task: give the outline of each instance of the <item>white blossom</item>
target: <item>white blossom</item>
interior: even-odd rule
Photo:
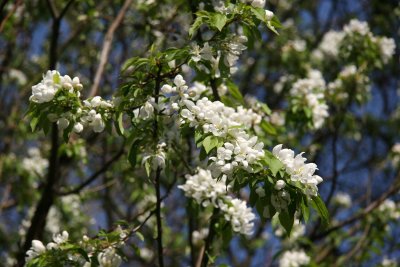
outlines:
[[[142,164],[145,164],[148,160],[151,164],[153,170],[154,168],[154,170],[158,168],[163,169],[165,168],[165,157],[166,159],[165,151],[164,151],[166,146],[165,142],[162,142],[157,145],[157,147],[156,152],[153,154],[147,154],[143,157],[142,162]]]
[[[117,267],[121,265],[122,261],[121,257],[118,255],[113,247],[110,247],[106,249],[99,253],[97,258],[100,265],[100,267]]]
[[[52,71],[49,70],[43,77],[42,81],[36,85],[32,86],[32,94],[29,100],[36,103],[43,103],[51,101],[54,97],[57,91],[60,87],[60,85],[55,82],[55,77],[60,76],[60,73],[54,70]]]
[[[70,123],[68,119],[63,117],[59,118],[57,121],[57,125],[60,130],[62,130],[66,129],[69,125]]]
[[[199,168],[195,175],[186,175],[186,183],[177,187],[184,191],[186,196],[195,199],[197,203],[201,204],[206,207],[211,204],[216,208],[219,208],[224,215],[225,219],[230,222],[234,231],[247,235],[252,234],[254,223],[252,222],[255,218],[254,212],[253,214],[250,207],[248,208],[245,201],[239,199],[233,198],[227,194],[227,190],[229,190],[230,186],[226,184],[226,176],[224,176],[219,180],[214,179],[210,171]]]
[[[286,185],[285,181],[283,180],[278,180],[275,184],[274,188],[277,190],[279,190],[283,189]]]
[[[267,0],[253,0],[251,3],[252,6],[258,8],[264,8],[266,1]]]
[[[26,253],[25,261],[28,262],[34,258],[46,252],[46,248],[41,241],[37,240],[32,240],[32,243],[31,247]]]
[[[43,177],[49,165],[48,160],[42,157],[41,154],[40,150],[37,148],[29,148],[28,151],[28,157],[25,157],[22,161],[22,168],[26,171],[30,173],[36,173],[34,174],[41,176],[39,177]]]
[[[316,70],[310,70],[308,74],[308,78],[302,79],[297,80],[293,85],[290,94],[296,99],[304,99],[306,106],[310,108],[312,112],[313,125],[315,129],[321,128],[325,120],[329,115],[328,111],[328,107],[324,101],[324,96],[323,91],[325,90],[326,86],[325,82],[320,72]]]
[[[305,163],[306,159],[302,156],[303,152],[295,156],[294,151],[290,149],[283,149],[281,144],[274,147],[272,152],[283,164],[287,173],[290,175],[290,182],[294,184],[300,182],[304,187],[304,193],[310,196],[316,196],[318,191],[317,185],[322,182],[322,178],[314,173],[317,169],[317,165],[314,163]]]
[[[37,85],[32,86],[32,94],[29,99],[31,101],[35,103],[43,103],[51,101],[54,97],[58,90],[62,88],[74,93],[75,93],[79,98],[80,94],[79,90],[81,90],[83,86],[79,83],[79,78],[75,77],[72,80],[71,77],[67,75],[61,76],[59,72],[54,70],[50,70],[46,72],[46,73],[40,83],[36,84]]]
[[[352,19],[348,24],[344,26],[343,30],[346,34],[351,35],[355,33],[362,35],[366,35],[370,34],[370,30],[367,22],[363,22],[356,19]]]
[[[84,127],[83,126],[81,123],[78,122],[74,124],[73,131],[77,133],[78,133],[82,132]]]
[[[274,15],[275,14],[271,11],[266,9],[265,11],[266,19],[269,21],[273,19]]]
[[[144,260],[148,262],[151,261],[154,255],[154,254],[153,250],[149,249],[150,248],[142,247],[144,248],[140,248],[140,257],[144,259]]]
[[[46,250],[57,249],[62,244],[68,241],[69,234],[65,231],[64,230],[61,234],[57,234],[53,235],[53,242],[48,243],[46,246],[40,241],[38,240],[32,240],[32,244],[31,247],[26,253],[25,261],[28,262],[34,258],[46,252]]]
[[[106,109],[111,108],[114,106],[112,102],[107,100],[102,99],[100,96],[96,96],[89,100],[85,100],[83,101],[85,106],[91,108],[98,108],[98,107]]]
[[[247,42],[247,37],[244,35],[233,35],[229,37],[228,36],[226,43],[224,44],[225,48],[224,63],[227,67],[233,67],[236,63],[238,61],[239,57],[242,53],[242,51],[246,50],[248,48],[243,44]]]
[[[102,132],[105,128],[105,123],[100,113],[97,113],[96,110],[92,109],[91,110],[81,117],[80,121],[84,127],[86,125],[92,127],[94,132]]]
[[[226,185],[226,178],[224,177],[220,180],[213,179],[210,171],[199,168],[198,169],[195,175],[186,175],[186,183],[177,187],[184,191],[186,196],[190,197],[196,200],[196,202],[204,206],[208,206],[209,204],[213,204],[214,206],[218,206],[217,200],[227,194],[227,190],[231,187]]]
[[[397,267],[398,265],[396,259],[391,259],[386,256],[385,255],[381,263],[381,265],[383,267]]]
[[[209,233],[209,229],[207,228],[203,228],[198,231],[196,230],[192,232],[192,241],[194,245],[198,246],[205,240]]]
[[[210,133],[215,136],[220,137],[229,137],[230,141],[225,143],[223,148],[219,148],[216,157],[209,157],[212,162],[209,168],[215,177],[223,173],[231,175],[236,167],[239,167],[249,171],[253,171],[251,165],[264,156],[263,143],[259,142],[257,137],[248,135],[243,128],[249,128],[261,122],[261,116],[254,112],[250,109],[246,109],[240,106],[235,109],[225,106],[221,101],[210,101],[206,96],[198,100],[198,93],[207,90],[199,84],[194,87],[189,88],[181,75],[178,75],[174,80],[175,87],[170,90],[169,86],[162,86],[169,92],[179,92],[178,94],[166,95],[173,104],[170,104],[167,114],[171,115],[178,107],[182,107],[179,114],[182,119],[181,123],[186,123],[193,127],[197,127],[202,130],[205,134]]]
[[[156,104],[154,98],[151,97],[148,101],[147,101],[139,108],[134,110],[135,117],[145,120],[153,118]]]
[[[348,208],[350,207],[352,203],[351,196],[348,194],[343,192],[339,192],[335,194],[332,200],[334,200],[332,201],[338,205],[342,206],[346,208]]]
[[[302,250],[293,250],[291,251],[286,251],[282,254],[281,254],[279,262],[279,267],[298,267],[307,265],[310,261],[310,257]]]
[[[395,53],[396,45],[394,39],[385,37],[382,37],[378,39],[378,43],[380,50],[383,63],[387,63],[392,58]]]
[[[46,245],[46,247],[48,250],[55,249],[59,248],[60,245],[67,242],[69,237],[69,235],[67,231],[63,231],[62,233],[53,234],[53,241],[55,242],[51,242]]]
[[[251,235],[253,232],[254,223],[252,222],[255,218],[255,214],[252,212],[251,208],[247,207],[246,202],[240,199],[234,198],[227,196],[224,200],[220,200],[219,207],[224,214],[225,219],[231,222],[232,227],[233,231],[238,232],[245,235]]]
[[[25,74],[20,70],[12,68],[10,68],[8,72],[8,74],[10,78],[15,80],[21,85],[25,85],[27,82],[27,78]]]
[[[192,44],[192,49],[191,51],[192,57],[191,57],[194,62],[197,62],[203,59],[207,61],[211,61],[213,58],[213,54],[212,47],[209,46],[208,42],[205,42],[202,48],[200,48],[200,46],[196,44]]]
[[[295,39],[297,40],[289,40],[282,48],[283,51],[286,52],[291,50],[292,49],[298,52],[304,52],[306,49],[306,43],[305,41],[300,39]]]
[[[389,218],[393,220],[398,220],[400,217],[400,209],[393,200],[389,199],[385,199],[380,205],[378,209],[378,211],[382,214],[383,214],[388,218]]]
[[[317,51],[321,51],[324,54],[333,58],[338,57],[340,44],[342,41],[345,35],[345,33],[340,31],[328,31],[323,37],[321,43],[320,43]]]

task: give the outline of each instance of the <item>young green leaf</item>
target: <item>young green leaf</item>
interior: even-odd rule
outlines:
[[[279,171],[284,167],[283,163],[273,155],[270,151],[266,150],[265,151],[265,156],[264,161],[267,165],[271,171],[274,176],[276,176],[278,172]]]
[[[223,14],[219,13],[214,13],[210,19],[210,26],[212,26],[216,28],[220,31],[222,31],[223,27],[225,26],[227,21],[227,17]]]
[[[312,197],[312,202],[311,202],[313,207],[321,218],[324,225],[325,226],[329,225],[329,213],[325,205],[325,204],[319,195],[318,196]]]
[[[203,141],[203,143],[202,143],[206,153],[209,154],[210,151],[214,148],[218,146],[219,142],[218,138],[215,137],[211,135],[212,136],[207,136]]]

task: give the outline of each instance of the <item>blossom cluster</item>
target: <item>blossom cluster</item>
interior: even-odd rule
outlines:
[[[291,96],[293,97],[292,102],[293,105],[299,105],[300,102],[311,109],[312,115],[313,124],[316,130],[317,129],[321,128],[325,120],[329,115],[328,111],[328,107],[324,99],[324,91],[326,87],[325,81],[322,76],[320,72],[316,70],[310,70],[307,78],[297,80],[293,85],[290,92]]]
[[[239,58],[243,51],[247,49],[245,43],[247,43],[247,36],[240,34],[233,34],[228,36],[223,40],[219,46],[219,49],[213,47],[207,42],[204,43],[203,47],[200,47],[197,43],[193,43],[191,49],[192,60],[197,63],[198,68],[203,69],[207,73],[211,72],[208,68],[201,64],[199,64],[201,60],[203,61],[210,62],[211,64],[213,75],[218,78],[221,74],[219,68],[219,61],[223,58],[224,65],[230,69],[230,73],[232,74],[238,70],[235,66]]]
[[[348,91],[352,91],[356,94],[362,95],[366,95],[371,91],[369,77],[365,76],[363,73],[359,72],[358,68],[354,65],[348,65],[343,68],[338,75],[336,79],[328,84],[327,87],[328,88],[327,93],[331,98],[339,101],[348,99],[349,96]]]
[[[54,70],[49,70],[43,77],[40,83],[36,84],[37,85],[32,86],[32,94],[29,99],[31,101],[37,103],[43,103],[52,101],[56,94],[60,90],[67,90],[72,93],[76,93],[79,98],[80,94],[79,90],[80,91],[83,87],[80,82],[78,77],[71,78],[69,75],[61,76],[59,72]]]
[[[348,24],[344,26],[342,31],[336,31],[332,30],[327,32],[324,36],[319,46],[313,53],[315,58],[321,60],[325,57],[334,58],[338,56],[341,48],[344,45],[346,45],[346,49],[358,49],[353,46],[351,42],[344,44],[344,40],[347,38],[351,38],[361,36],[365,38],[369,38],[370,41],[378,47],[379,56],[383,63],[387,63],[394,55],[396,46],[395,41],[391,38],[375,36],[371,32],[367,22],[363,22],[356,19],[352,19]]]
[[[58,71],[52,70],[53,71],[48,70],[40,82],[32,87],[32,94],[29,100],[33,103],[40,104],[52,101],[55,101],[53,107],[48,110],[45,106],[43,111],[48,113],[47,117],[50,122],[56,122],[60,130],[65,130],[70,127],[74,132],[79,133],[83,131],[84,127],[91,127],[94,132],[102,132],[105,128],[105,121],[110,115],[110,111],[114,106],[111,101],[107,101],[98,96],[80,102],[80,91],[83,87],[78,77],[71,78],[67,75],[62,76]],[[61,104],[56,101],[66,101],[70,104],[65,105],[68,111],[60,111]],[[56,95],[63,96],[62,100],[54,99]]]
[[[53,242],[48,243],[45,247],[41,241],[37,240],[33,240],[32,242],[32,246],[31,247],[26,253],[25,261],[28,262],[34,258],[44,253],[48,250],[56,249],[60,247],[60,246],[68,241],[69,235],[67,231],[63,231],[61,234],[57,234],[53,235]]]
[[[317,185],[324,180],[319,176],[314,174],[317,169],[317,165],[314,163],[304,163],[307,159],[302,156],[302,153],[295,155],[294,151],[290,149],[283,149],[281,144],[274,147],[272,152],[283,164],[287,173],[291,176],[289,182],[295,185],[301,183],[304,193],[309,196],[316,196],[318,191]]]
[[[34,147],[28,149],[28,157],[23,158],[22,163],[22,167],[26,172],[31,173],[35,173],[33,174],[40,176],[38,177],[43,177],[45,174],[49,164],[47,159],[43,158],[39,149]]]
[[[386,199],[386,200],[382,202],[378,208],[378,212],[382,214],[387,218],[394,220],[398,220],[400,217],[400,208],[394,201],[390,199]]]
[[[205,207],[209,206],[210,204],[219,209],[223,214],[225,219],[231,223],[233,231],[247,235],[251,235],[253,230],[255,215],[247,205],[245,201],[236,198],[232,198],[226,191],[231,187],[226,184],[226,180],[223,178],[219,180],[214,179],[210,171],[199,168],[197,173],[194,175],[186,175],[186,183],[177,187],[184,191],[186,196],[195,199],[197,203],[201,204]]]
[[[97,252],[97,261],[100,267],[117,267],[121,265],[123,259],[117,253],[116,249],[120,246],[124,244],[127,234],[119,225],[114,232],[118,233],[116,242],[110,242],[106,247],[104,242],[100,248],[95,247],[88,236],[84,235],[82,239],[79,243],[79,248],[83,250],[91,257]],[[92,266],[92,263],[83,258],[81,254],[77,254],[72,250],[70,248],[75,245],[68,243],[69,235],[67,231],[63,231],[62,233],[53,235],[53,242],[48,243],[46,246],[39,240],[33,240],[31,248],[27,251],[25,260],[27,264],[32,260],[49,251],[66,249],[68,254],[68,260],[80,265],[78,266],[88,267]]]
[[[279,263],[279,267],[296,267],[305,266],[309,264],[310,262],[310,257],[302,250],[292,250],[290,251],[285,251],[280,257]]]
[[[227,35],[218,45],[214,45],[209,42],[205,42],[202,47],[198,43],[193,43],[191,46],[192,61],[196,62],[197,67],[203,70],[207,73],[211,73],[214,77],[219,78],[221,74],[219,68],[220,60],[222,59],[224,64],[229,70],[231,74],[235,73],[237,70],[236,64],[243,51],[247,49],[245,44],[248,41],[246,36],[240,31],[233,34]],[[234,13],[237,11],[234,6],[226,1],[218,0],[214,0],[212,3],[215,11],[226,15]],[[264,8],[266,0],[241,0],[242,3],[250,4],[254,8]],[[271,22],[274,16],[273,12],[269,10],[265,10],[265,21],[270,28],[273,29]],[[210,63],[211,67],[200,64],[201,61],[206,61]],[[204,9],[204,3],[200,3],[199,6],[200,11]]]
[[[181,123],[186,123],[191,127],[195,127],[202,130],[204,134],[210,134],[216,137],[220,137],[226,140],[223,147],[217,148],[217,155],[209,158],[212,162],[209,167],[216,178],[222,174],[231,175],[236,167],[244,169],[248,171],[252,171],[251,165],[255,163],[264,156],[263,143],[257,142],[258,138],[255,136],[251,136],[243,130],[261,122],[261,116],[249,109],[246,109],[240,106],[235,109],[225,106],[221,101],[211,101],[206,97],[196,100],[196,92],[187,86],[185,81],[181,75],[177,75],[174,80],[175,87],[167,84],[162,86],[161,93],[168,97],[171,104],[164,109],[169,113],[176,111],[180,113]]]
[[[222,13],[227,14],[231,13],[233,8],[231,6],[227,6],[225,5],[226,1],[222,0],[214,0],[212,1],[214,8],[214,10]],[[240,2],[248,4],[255,8],[264,8],[266,3],[266,0],[240,0]],[[268,21],[269,21],[273,18],[274,14],[272,11],[265,9],[265,14]]]

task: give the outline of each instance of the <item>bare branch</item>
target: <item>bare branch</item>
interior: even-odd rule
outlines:
[[[382,204],[386,199],[395,194],[400,190],[400,173],[399,173],[391,187],[377,199],[369,204],[363,211],[341,222],[321,233],[313,237],[311,237],[311,240],[316,240],[320,239],[337,230],[345,226],[353,223],[363,218],[372,212]]]
[[[125,15],[125,14],[132,2],[132,0],[126,0],[123,5],[117,16],[109,28],[105,36],[102,49],[101,51],[100,60],[95,76],[94,81],[89,94],[89,97],[93,97],[98,93],[99,87],[104,70],[107,63],[113,39],[114,33],[121,23]]]
[[[80,192],[81,190],[94,181],[103,173],[108,170],[109,167],[122,156],[124,151],[123,147],[122,147],[119,152],[115,155],[109,160],[103,164],[103,165],[99,170],[94,173],[80,185],[73,189],[68,191],[62,191],[58,193],[58,194],[63,196],[72,194],[76,194]]]

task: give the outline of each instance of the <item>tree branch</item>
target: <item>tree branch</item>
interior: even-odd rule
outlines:
[[[88,97],[93,97],[98,93],[99,87],[104,70],[107,63],[110,52],[113,39],[114,33],[121,23],[125,15],[125,14],[132,2],[132,0],[126,0],[123,5],[118,14],[107,31],[104,40],[101,52],[99,65],[96,71],[95,77]]]
[[[58,192],[58,194],[62,196],[79,193],[81,190],[94,181],[103,173],[108,170],[109,167],[123,155],[124,151],[124,147],[122,145],[122,147],[118,153],[114,155],[111,159],[104,163],[102,167],[94,173],[87,179],[81,184],[75,188],[71,190]]]
[[[51,150],[49,158],[49,169],[46,183],[40,199],[36,207],[35,212],[31,221],[31,224],[27,232],[24,243],[17,257],[18,262],[17,265],[21,267],[25,265],[25,253],[31,246],[32,240],[37,239],[42,239],[43,234],[46,223],[47,216],[51,206],[53,205],[55,197],[55,188],[60,178],[59,171],[59,159],[58,155],[59,141],[59,134],[57,124],[53,123],[51,131]],[[60,24],[62,17],[57,15],[57,11],[52,1],[47,0],[53,18],[51,39],[49,53],[49,69],[51,70],[55,69],[57,62],[57,48],[60,30]],[[63,11],[63,16],[65,14],[70,4],[70,2]]]
[[[323,238],[329,234],[345,226],[353,223],[364,217],[372,212],[382,204],[386,199],[395,194],[400,190],[400,173],[399,173],[391,187],[377,199],[371,203],[361,212],[345,220],[330,228],[325,231],[310,238],[313,241]]]
[[[209,254],[211,253],[212,249],[212,244],[215,234],[215,224],[217,223],[219,210],[218,208],[214,208],[211,218],[210,224],[209,227],[208,235],[205,241],[204,249],[201,252],[199,258],[200,260],[197,262],[201,262],[201,266],[203,267],[207,267],[208,266],[209,258]]]
[[[159,267],[164,267],[163,254],[162,228],[161,208],[161,204],[162,200],[161,198],[160,187],[161,187],[160,182],[161,168],[157,167],[154,183],[156,194],[156,200],[157,198],[156,207],[157,231],[157,237],[158,259]],[[159,62],[159,68],[157,74],[155,85],[154,96],[155,100],[155,104],[158,105],[159,98],[159,94],[161,83],[162,78],[161,77],[162,66]],[[156,111],[155,114],[153,128],[153,137],[155,142],[158,142],[158,114]]]

